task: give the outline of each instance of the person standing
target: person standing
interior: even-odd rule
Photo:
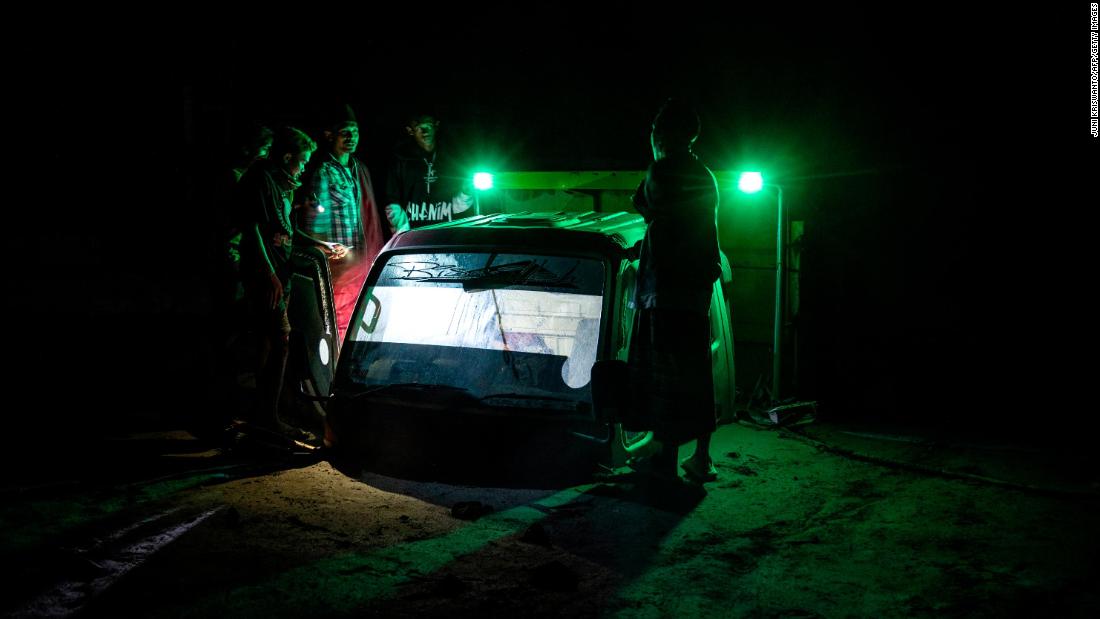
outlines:
[[[437,147],[439,121],[429,114],[418,114],[407,120],[405,129],[408,138],[395,149],[394,160],[388,172],[386,186],[387,213],[398,232],[438,223],[446,222],[476,214],[473,192],[452,159]]]
[[[265,125],[245,125],[244,131],[234,139],[234,148],[227,166],[219,171],[213,193],[213,210],[205,214],[210,223],[209,246],[213,346],[211,363],[216,417],[219,423],[227,416],[236,416],[241,403],[239,398],[240,378],[249,366],[245,334],[248,318],[240,269],[240,253],[241,235],[234,213],[234,199],[239,181],[247,170],[267,158],[273,142],[274,132]]]
[[[248,125],[243,134],[237,138],[229,168],[219,180],[215,193],[213,252],[214,256],[214,292],[213,299],[219,334],[219,341],[224,342],[235,336],[240,323],[238,306],[243,300],[243,290],[240,280],[240,247],[241,235],[234,222],[231,202],[237,185],[245,172],[252,166],[268,157],[274,137],[273,130],[261,125]]]
[[[293,438],[313,440],[308,434],[284,422],[279,414],[291,327],[287,312],[291,280],[291,251],[293,243],[315,244],[327,253],[334,251],[330,246],[297,231],[290,221],[295,190],[301,185],[299,179],[317,144],[302,131],[292,127],[284,127],[276,133],[269,158],[250,167],[243,175],[237,187],[234,210],[241,234],[240,253],[241,274],[251,331],[258,337],[257,407],[253,417],[256,424]]]
[[[323,136],[329,147],[308,180],[309,194],[301,213],[300,226],[313,238],[332,244],[333,251],[330,261],[335,311],[339,340],[342,344],[358,296],[372,263],[386,241],[381,216],[377,209],[369,170],[354,154],[358,148],[360,135],[358,122],[352,109],[345,105],[324,131]]]
[[[691,150],[701,128],[697,113],[684,102],[672,98],[663,105],[652,123],[651,144],[654,160],[634,196],[634,205],[648,224],[641,244],[635,297],[636,323],[629,363],[644,414],[651,419],[655,438],[661,449],[651,458],[650,471],[656,479],[677,480],[676,460],[678,445],[697,438],[695,454],[680,464],[695,481],[711,481],[717,476],[709,454],[710,435],[716,428],[710,345],[709,309],[712,286],[721,273],[716,220],[719,197],[715,177]]]

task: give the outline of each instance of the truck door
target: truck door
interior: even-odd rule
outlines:
[[[329,267],[327,257],[315,246],[301,249],[294,249],[292,257],[292,279],[288,312],[291,325],[290,357],[288,367],[288,377],[293,379],[292,390],[299,382],[305,393],[312,395],[327,395],[331,393],[335,367],[340,344],[338,340]]]

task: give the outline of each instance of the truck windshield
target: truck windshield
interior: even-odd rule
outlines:
[[[604,268],[599,260],[572,257],[486,253],[426,253],[391,255],[382,263],[378,278],[364,294],[350,328],[351,336],[342,354],[339,373],[346,386],[369,388],[385,385],[424,384],[459,388],[487,404],[577,410],[590,400],[590,373],[596,359],[603,302]]]

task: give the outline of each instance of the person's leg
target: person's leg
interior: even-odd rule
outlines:
[[[709,450],[712,435],[710,433],[706,433],[697,438],[695,451],[692,456],[694,458],[704,460],[710,462]]]
[[[286,309],[286,296],[274,316],[274,322],[268,340],[270,344],[265,365],[261,374],[258,386],[259,406],[257,423],[283,435],[288,438],[312,443],[317,440],[311,432],[299,428],[293,420],[289,423],[280,415],[280,410],[292,411],[293,402],[285,389],[289,350],[289,336],[291,329]]]
[[[651,458],[651,465],[650,474],[656,477],[671,479],[678,478],[677,464],[678,450],[678,445],[676,442],[667,440],[668,437],[657,433],[653,439],[660,443],[660,448]]]
[[[284,425],[279,416],[279,408],[288,356],[289,324],[286,319],[286,313],[283,309],[280,316],[276,315],[263,340],[261,347],[260,371],[257,380],[257,401],[256,422],[277,431]]]
[[[709,454],[712,433],[706,433],[699,436],[696,440],[696,446],[692,455],[681,462],[680,466],[693,479],[699,481],[712,481],[717,479],[717,470]]]

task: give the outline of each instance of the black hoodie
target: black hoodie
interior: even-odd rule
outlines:
[[[389,169],[385,189],[385,204],[398,204],[405,210],[411,229],[462,218],[475,214],[472,190],[463,191],[464,174],[454,160],[438,149],[432,154],[426,153],[413,143],[407,141],[394,152],[394,160]]]

